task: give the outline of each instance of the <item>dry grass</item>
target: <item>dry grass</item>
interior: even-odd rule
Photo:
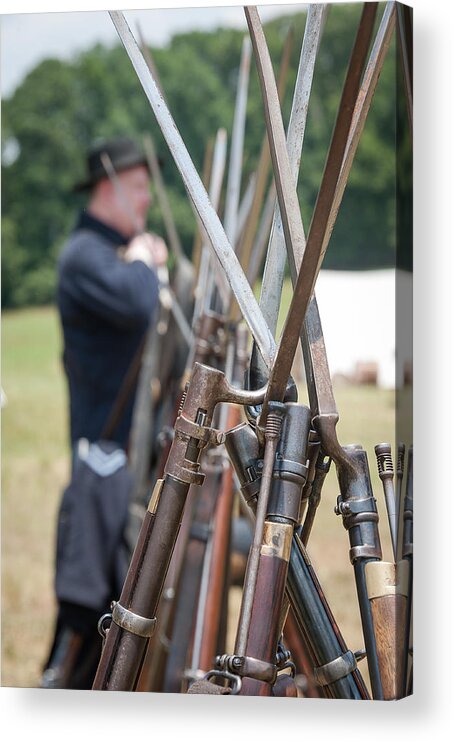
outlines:
[[[66,438],[66,391],[59,361],[60,337],[55,310],[47,309],[3,314],[3,331],[2,384],[8,400],[2,417],[2,686],[33,687],[37,684],[52,632],[54,616],[53,577],[54,533],[57,507],[68,475],[68,458]],[[348,535],[333,510],[338,490],[333,466],[327,478],[309,549],[317,573],[348,646],[354,650],[363,646],[352,568],[348,559]],[[393,393],[368,387],[356,388],[346,386],[335,389],[339,413],[338,436],[343,445],[360,442],[367,451],[380,513],[384,558],[389,558],[390,553],[381,483],[377,476],[373,448],[376,443],[394,439],[395,421],[395,402]],[[233,619],[239,602],[237,593],[232,603]]]

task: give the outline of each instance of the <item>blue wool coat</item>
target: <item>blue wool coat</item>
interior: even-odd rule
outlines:
[[[63,362],[68,382],[70,406],[70,438],[73,445],[81,437],[95,442],[100,438],[129,367],[140,345],[158,303],[158,282],[155,272],[140,261],[125,263],[117,254],[118,247],[127,245],[127,239],[121,234],[84,211],[81,215],[60,256],[58,267],[58,282],[57,299],[64,340]],[[134,391],[129,397],[124,413],[112,437],[123,448],[127,447],[134,400]]]

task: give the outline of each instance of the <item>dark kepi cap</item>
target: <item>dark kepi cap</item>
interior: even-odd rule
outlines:
[[[98,141],[90,148],[87,158],[87,169],[88,173],[85,179],[76,183],[73,189],[76,193],[90,188],[104,178],[108,176],[101,159],[104,152],[111,160],[115,172],[120,172],[136,166],[142,165],[149,169],[148,161],[143,152],[132,139],[125,137],[117,137],[112,139]]]

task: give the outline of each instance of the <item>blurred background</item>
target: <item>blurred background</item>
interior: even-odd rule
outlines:
[[[125,133],[140,138],[150,132],[164,165],[163,174],[177,228],[186,254],[191,258],[197,227],[183,184],[131,65],[106,11],[1,16],[2,108],[2,584],[2,686],[36,687],[48,646],[54,614],[52,579],[56,509],[69,473],[65,385],[60,361],[61,337],[54,302],[56,258],[82,204],[70,191],[73,183],[84,175],[85,149],[95,138]],[[381,483],[376,473],[373,446],[382,441],[395,443],[397,401],[410,399],[411,336],[399,344],[398,374],[395,323],[396,290],[411,302],[411,239],[396,249],[396,173],[399,159],[403,181],[411,188],[411,145],[407,141],[396,154],[396,119],[400,114],[396,99],[396,47],[393,39],[380,78],[317,286],[318,300],[339,414],[338,436],[342,444],[361,443],[368,453],[382,523],[384,558],[390,557]],[[139,29],[152,53],[166,101],[195,165],[201,174],[207,144],[222,126],[230,143],[242,40],[248,29],[241,7],[125,11],[125,15],[135,36]],[[332,4],[317,57],[298,186],[303,221],[307,232],[319,185],[361,8],[361,3]],[[355,651],[363,646],[346,531],[333,511],[338,490],[333,467],[328,476],[309,549],[329,601],[349,647]],[[276,73],[287,34],[292,28],[293,42],[286,92],[282,105],[284,125],[288,122],[306,18],[306,5],[258,6]],[[243,188],[257,165],[265,127],[257,75],[252,61],[246,119]],[[149,214],[150,229],[164,235],[164,224],[156,198]],[[411,211],[400,212],[401,228],[411,234]],[[288,280],[283,297],[282,317],[292,296]],[[411,441],[411,422],[404,424],[406,441]],[[301,401],[305,401],[304,379],[300,379]],[[385,5],[378,4],[377,27]]]

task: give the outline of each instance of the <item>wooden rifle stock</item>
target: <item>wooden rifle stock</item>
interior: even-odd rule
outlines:
[[[220,640],[222,621],[221,609],[222,605],[222,597],[229,588],[229,570],[230,542],[233,506],[235,490],[233,480],[233,468],[229,465],[224,467],[221,486],[215,512],[212,539],[212,546],[208,584],[202,619],[203,632],[198,663],[198,669],[207,671],[212,667],[216,654],[221,651]],[[239,407],[230,407],[228,412],[227,425],[228,430],[241,422],[241,412]]]
[[[187,668],[193,636],[198,598],[200,592],[205,555],[222,474],[222,466],[204,463],[202,465],[206,477],[201,489],[196,495],[193,517],[191,523],[176,599],[175,616],[172,634],[172,644],[169,652],[163,684],[163,692],[181,692],[186,683],[185,672]]]
[[[403,559],[397,564],[385,562],[369,562],[365,567],[367,588],[371,607],[383,696],[383,700],[395,700],[401,698],[405,665],[406,644],[405,639],[405,621],[407,610],[408,572],[408,563]]]

